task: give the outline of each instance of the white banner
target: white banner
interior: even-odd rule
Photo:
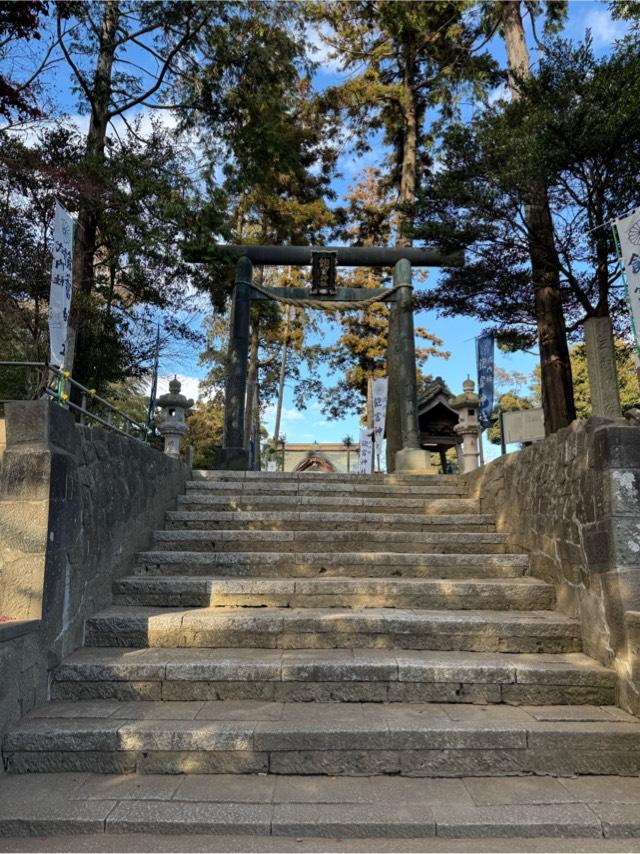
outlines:
[[[378,465],[380,471],[382,445],[385,433],[388,389],[388,379],[384,377],[372,379],[373,413],[375,448]]]
[[[618,234],[623,265],[627,280],[629,304],[636,336],[636,346],[640,346],[640,342],[637,337],[640,333],[640,208],[632,214],[614,221]]]
[[[361,428],[360,433],[358,474],[371,474],[373,466],[373,450],[372,437],[365,428]]]
[[[60,367],[64,365],[64,359],[69,315],[72,291],[72,263],[74,222],[70,214],[56,201],[55,210],[52,254],[53,256],[48,318],[50,339],[50,364]]]

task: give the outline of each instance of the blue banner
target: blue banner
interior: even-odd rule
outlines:
[[[479,404],[478,411],[478,419],[483,430],[490,426],[494,400],[494,337],[492,333],[486,333],[476,338],[476,348],[478,383]]]

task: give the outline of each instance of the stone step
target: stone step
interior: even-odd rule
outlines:
[[[114,604],[162,607],[275,607],[404,608],[453,609],[480,608],[512,610],[551,609],[555,604],[555,592],[553,586],[534,578],[442,580],[418,578],[388,579],[322,577],[313,579],[279,578],[229,578],[169,576],[156,577],[132,576],[114,581]]]
[[[580,623],[554,611],[414,610],[374,608],[361,610],[330,608],[261,608],[165,609],[121,606],[110,608],[87,619],[85,626],[85,643],[90,646],[154,647],[332,648],[353,648],[416,649],[504,652],[572,652],[581,650]]]
[[[136,574],[152,576],[175,575],[233,577],[422,577],[442,578],[519,577],[528,573],[529,556],[513,554],[450,554],[355,551],[335,553],[305,551],[301,552],[232,552],[175,551],[163,550],[139,553],[134,570]]]
[[[155,550],[221,552],[225,551],[278,552],[286,551],[293,553],[316,551],[332,552],[357,551],[361,549],[387,551],[421,553],[505,553],[508,535],[494,532],[468,533],[369,530],[365,531],[343,530],[336,531],[308,529],[289,531],[253,530],[219,530],[215,531],[183,530],[154,531],[154,546]]]
[[[53,671],[51,697],[74,701],[104,699],[123,701],[167,701],[242,700],[300,702],[314,701],[307,709],[312,718],[317,702],[330,701],[341,703],[367,702],[520,704],[539,705],[596,704],[605,706],[615,703],[616,673],[582,654],[526,654],[342,649],[338,650],[175,649],[127,649],[94,647],[79,649]],[[169,703],[166,707],[167,716],[173,715]],[[77,713],[69,703],[69,714]],[[149,703],[142,702],[141,714]]]
[[[188,496],[203,494],[228,494],[233,496],[250,495],[280,494],[315,496],[340,496],[348,500],[350,496],[359,497],[420,497],[424,499],[430,496],[466,496],[467,487],[456,479],[441,481],[434,480],[424,484],[372,482],[363,482],[356,478],[349,482],[342,482],[311,478],[308,480],[284,481],[260,479],[241,481],[188,481],[186,487]]]
[[[605,774],[625,776],[640,775],[640,720],[542,720],[522,709],[511,709],[497,719],[484,715],[451,717],[445,707],[435,705],[419,707],[403,704],[365,704],[346,707],[335,704],[285,704],[280,720],[267,713],[242,714],[237,704],[206,704],[201,711],[173,719],[162,717],[128,715],[125,709],[110,716],[96,715],[81,718],[29,715],[6,734],[3,745],[4,765],[9,772],[69,771],[73,772],[183,774],[212,773],[250,773],[300,775],[398,775],[412,777],[468,777],[477,776]]]
[[[247,494],[232,495],[211,493],[195,493],[178,497],[177,508],[182,511],[206,511],[215,508],[224,511],[265,511],[276,510],[294,512],[311,510],[339,513],[346,510],[343,499],[339,496],[315,496],[288,494],[251,495]],[[359,513],[382,512],[396,516],[406,513],[435,515],[440,514],[475,514],[480,512],[480,499],[459,497],[445,498],[389,497],[359,497],[349,496],[348,513]]]
[[[640,779],[596,775],[589,777],[469,777],[458,779],[387,776],[346,777],[281,775],[182,775],[61,773],[0,776],[0,831],[6,850],[81,850],[83,845],[103,851],[137,850],[214,851],[241,850],[321,850],[398,851],[402,850],[633,851],[640,833]],[[16,844],[17,836],[41,838]],[[318,837],[327,839],[326,847],[318,844]],[[345,846],[344,839],[355,840],[351,846]],[[254,845],[246,837],[257,837]],[[77,834],[93,834],[74,839]],[[130,834],[155,834],[135,837]]]
[[[307,510],[273,511],[222,511],[217,509],[201,511],[167,511],[166,523],[168,530],[266,530],[365,531],[386,529],[391,531],[432,532],[495,532],[495,516],[487,514],[442,514],[430,516],[423,514],[396,514],[363,512],[357,513],[323,512]]]
[[[289,482],[306,484],[323,483],[354,484],[419,485],[464,485],[464,478],[458,475],[424,475],[373,473],[368,475],[348,473],[280,472],[270,472],[211,470],[192,470],[192,481],[223,482],[241,483],[246,482],[285,483]]]

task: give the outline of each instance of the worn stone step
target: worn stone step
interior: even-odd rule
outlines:
[[[338,650],[160,649],[83,648],[75,652],[53,671],[51,697],[74,701],[66,707],[68,715],[80,715],[73,702],[87,699],[198,701],[210,700],[311,701],[357,702],[472,703],[549,705],[587,704],[610,705],[615,702],[616,673],[580,653],[560,654],[524,654],[343,649]],[[142,702],[141,713],[157,707]],[[166,715],[172,716],[171,704],[166,704]],[[273,715],[279,715],[278,706],[272,706]],[[313,716],[315,704],[307,710]]]
[[[153,576],[172,575],[239,577],[422,577],[444,578],[517,577],[527,574],[529,565],[528,556],[513,554],[465,554],[411,553],[380,551],[347,551],[340,553],[329,553],[325,551],[283,552],[232,552],[175,551],[163,550],[139,553],[134,570],[136,574]]]
[[[0,837],[37,836],[41,839],[19,845],[7,839],[6,850],[79,850],[84,840],[69,840],[69,835],[92,833],[92,850],[101,849],[100,834],[106,833],[103,850],[123,850],[127,841],[132,849],[147,850],[149,837],[115,836],[136,833],[156,834],[155,845],[159,845],[159,834],[183,834],[190,838],[176,842],[174,850],[225,850],[226,838],[217,843],[193,840],[194,834],[227,835],[229,844],[238,843],[238,834],[262,837],[253,847],[245,843],[245,849],[265,850],[264,837],[275,837],[269,849],[275,849],[279,837],[284,850],[298,849],[302,838],[308,851],[319,848],[310,838],[329,837],[328,850],[344,849],[335,840],[354,839],[358,850],[430,850],[429,837],[447,839],[436,850],[506,850],[509,840],[532,839],[527,849],[522,841],[514,850],[541,850],[540,838],[549,839],[545,850],[614,851],[611,839],[619,839],[616,850],[635,851],[634,838],[640,837],[640,781],[629,777],[532,777],[436,779],[389,776],[346,777],[281,775],[181,775],[61,773],[0,776]],[[397,839],[407,839],[407,848],[398,844]],[[294,836],[297,843],[283,841]],[[488,842],[470,842],[485,837]],[[496,846],[495,838],[506,840]]]
[[[310,579],[282,578],[229,578],[169,576],[154,577],[132,576],[115,580],[113,587],[115,604],[166,607],[271,607],[420,608],[538,610],[554,608],[555,592],[553,586],[535,578],[446,580],[417,578],[392,579],[388,578],[345,578],[325,577]]]
[[[167,511],[166,522],[168,530],[296,530],[365,531],[378,530],[424,532],[495,532],[495,516],[488,514],[442,514],[430,516],[423,514],[406,514],[334,512],[292,510],[286,511],[225,511],[217,510],[195,511]]]
[[[316,705],[285,704],[280,720],[261,714],[241,714],[236,703],[227,709],[204,710],[181,718],[91,716],[83,718],[28,716],[6,734],[3,745],[3,759],[9,772],[84,771],[107,773],[153,773],[174,774],[219,773],[317,774],[342,776],[384,774],[418,777],[602,774],[633,776],[640,773],[640,720],[541,720],[516,708],[496,720],[483,715],[452,718],[445,707],[428,705],[416,708],[405,704],[368,704],[346,707],[330,703],[310,714]]]
[[[337,531],[308,529],[291,531],[251,530],[220,530],[214,531],[184,530],[154,531],[154,546],[156,550],[185,551],[251,551],[278,552],[287,551],[295,553],[321,550],[327,552],[357,551],[361,549],[421,553],[505,553],[508,535],[494,532],[470,533],[369,530],[365,531],[341,530]]]
[[[122,606],[110,608],[87,619],[85,626],[85,642],[91,646],[172,647],[317,648],[388,648],[505,652],[572,652],[581,650],[580,623],[554,611],[414,610],[374,608],[360,610],[333,608],[268,608],[252,609],[222,608],[181,610]]]
[[[242,494],[238,495],[218,494],[212,492],[178,496],[177,507],[182,511],[203,511],[217,509],[224,511],[267,511],[276,510],[293,512],[314,510],[338,513],[346,510],[350,513],[382,512],[396,516],[406,513],[435,515],[440,514],[475,514],[480,512],[480,500],[475,498],[454,497],[450,498],[384,497],[349,497],[347,509],[341,496],[314,496],[290,494],[278,494],[256,495]]]
[[[357,478],[347,482],[310,478],[309,480],[283,481],[264,479],[255,479],[243,481],[188,481],[186,485],[187,495],[191,496],[199,494],[227,494],[235,496],[251,495],[280,494],[318,496],[340,496],[348,501],[349,497],[392,497],[405,496],[426,498],[432,496],[466,496],[467,488],[461,481],[454,479],[441,481],[435,480],[424,483],[387,483],[383,481],[364,482]]]

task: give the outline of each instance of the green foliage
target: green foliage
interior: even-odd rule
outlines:
[[[216,395],[213,399],[206,401],[198,401],[191,413],[187,418],[187,424],[189,428],[188,438],[189,444],[194,448],[193,464],[194,468],[213,468],[215,460],[214,453],[214,447],[222,445],[222,441],[224,410],[223,402],[220,396]]]
[[[387,187],[397,189],[400,234],[407,240],[415,190],[423,173],[431,164],[431,147],[438,130],[437,120],[427,132],[423,127],[428,113],[446,120],[456,113],[458,98],[465,87],[474,89],[477,95],[487,83],[496,79],[496,64],[487,53],[476,51],[478,26],[469,13],[472,2],[457,2],[399,3],[392,0],[338,0],[314,4],[316,18],[330,30],[325,39],[343,70],[350,72],[347,81],[324,92],[327,108],[347,118],[358,152],[363,153],[371,148],[378,131],[391,152],[385,163],[384,179]]]
[[[82,152],[81,141],[73,131],[56,127],[40,129],[32,145],[27,145],[14,134],[0,134],[0,358],[4,360],[25,361],[44,361],[49,357],[47,314],[51,272],[51,246],[54,203],[56,197],[69,206],[73,206],[79,178],[77,164]],[[37,389],[39,374],[20,369],[3,369],[0,373],[0,396],[7,399],[28,397]]]
[[[440,309],[445,315],[468,314],[492,325],[504,344],[519,348],[535,341],[535,319],[524,203],[531,178],[546,183],[549,189],[564,309],[570,334],[578,329],[586,316],[611,313],[620,333],[625,329],[627,315],[611,235],[604,223],[635,204],[640,193],[637,164],[640,153],[640,96],[636,83],[640,70],[640,56],[630,48],[621,46],[611,57],[597,60],[588,41],[576,49],[566,42],[552,42],[534,80],[522,82],[522,98],[508,105],[500,104],[478,113],[470,124],[452,124],[444,136],[440,152],[442,169],[432,176],[420,199],[417,232],[420,237],[449,249],[467,248],[466,267],[447,271],[436,289],[418,297],[421,306]]]
[[[640,405],[640,389],[635,365],[632,345],[620,339],[616,339],[614,343],[621,404],[624,410]],[[592,413],[591,398],[586,357],[586,348],[584,344],[576,344],[571,349],[571,361],[577,414],[579,418],[588,418]],[[539,394],[536,384],[535,392]]]

